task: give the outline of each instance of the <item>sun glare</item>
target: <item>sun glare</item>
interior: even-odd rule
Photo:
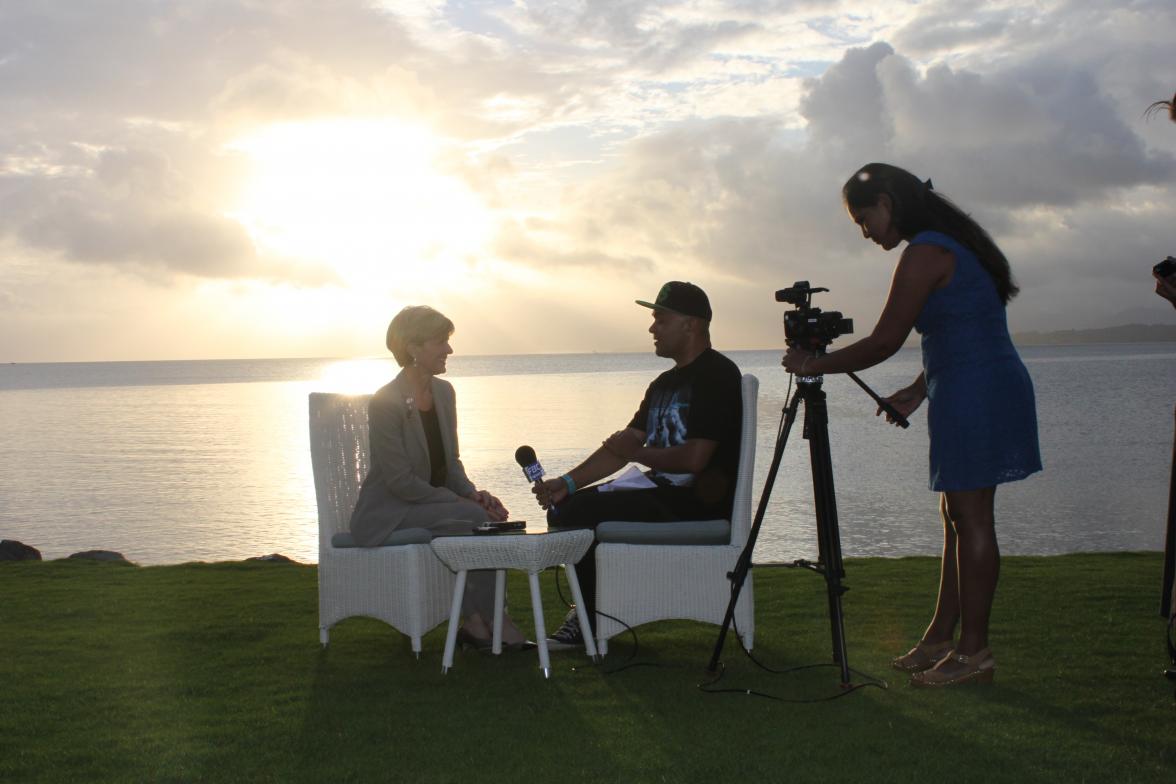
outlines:
[[[489,211],[463,182],[438,170],[434,165],[443,143],[426,129],[390,120],[337,120],[271,125],[234,141],[228,148],[248,155],[253,171],[230,215],[245,227],[262,253],[299,262],[328,265],[351,287],[409,290],[442,282],[449,287],[462,279],[461,272],[471,258],[481,252],[492,227]]]
[[[360,394],[371,393],[395,376],[399,370],[394,361],[389,357],[377,359],[340,360],[325,367],[316,387],[317,390],[349,394]]]

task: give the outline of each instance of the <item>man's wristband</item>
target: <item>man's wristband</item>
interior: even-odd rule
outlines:
[[[564,474],[559,477],[566,485],[569,495],[576,493],[576,484],[569,474]]]

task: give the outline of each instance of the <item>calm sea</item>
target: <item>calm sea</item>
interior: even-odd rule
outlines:
[[[395,374],[394,363],[382,360],[282,360],[32,364],[0,365],[0,538],[21,540],[53,559],[83,549],[113,549],[142,564],[239,559],[278,551],[304,563],[317,561],[316,511],[308,450],[307,396],[310,391],[371,392]],[[997,490],[998,527],[1003,553],[1024,554],[1162,548],[1176,384],[1176,343],[1025,348],[1022,353],[1036,386],[1045,472]],[[669,365],[651,354],[452,357],[448,377],[457,387],[462,455],[473,481],[501,496],[515,518],[542,528],[542,517],[512,456],[517,445],[532,444],[549,473],[566,470],[629,420],[649,379]],[[837,497],[844,553],[848,556],[938,554],[941,538],[936,496],[927,489],[927,434],[922,410],[904,432],[875,419],[873,403],[845,377],[826,378]],[[797,427],[790,438],[757,549],[757,561],[789,560],[816,555],[807,445]],[[789,385],[776,351],[739,351],[729,356],[761,380],[756,497],[763,485]],[[910,382],[920,368],[918,351],[905,349],[889,361],[860,375],[882,395]]]

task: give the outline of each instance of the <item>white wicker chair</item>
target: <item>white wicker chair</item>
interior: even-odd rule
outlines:
[[[349,519],[369,463],[368,422],[369,395],[353,396],[312,392],[309,397],[310,444],[319,522],[319,618],[320,640],[324,648],[329,642],[329,628],[346,617],[366,616],[382,620],[410,637],[413,652],[420,656],[422,635],[447,620],[454,589],[454,576],[431,551],[428,532],[417,528],[396,533],[391,540],[406,543],[369,548],[355,546],[349,532]]]
[[[749,374],[742,377],[743,412],[739,467],[728,540],[718,544],[653,544],[625,542],[643,538],[643,532],[659,536],[672,533],[672,526],[697,533],[700,528],[720,531],[725,537],[728,520],[649,524],[616,522],[602,523],[597,529],[596,634],[601,655],[607,652],[607,640],[624,630],[626,626],[600,613],[606,613],[632,627],[658,620],[689,619],[721,625],[730,599],[730,582],[726,576],[733,568],[748,538],[752,516],[752,492],[756,439],[758,379]],[[736,606],[735,625],[746,649],[752,649],[754,634],[754,608],[752,576],[749,571]]]

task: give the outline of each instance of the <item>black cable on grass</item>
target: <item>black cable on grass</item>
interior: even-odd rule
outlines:
[[[710,694],[719,694],[728,693],[759,697],[779,702],[801,704],[824,702],[840,698],[855,691],[868,687],[888,689],[889,685],[886,681],[850,668],[849,672],[867,680],[863,683],[851,684],[835,694],[813,699],[790,699],[752,689],[742,688],[711,688],[720,681],[725,673],[725,668],[720,661],[720,669],[716,677],[697,686],[700,691]],[[759,661],[744,644],[736,622],[732,619],[735,638],[744,654],[758,667],[771,674],[784,675],[811,669],[841,666],[834,662],[800,665],[785,669],[775,669]],[[774,567],[797,567],[797,564],[769,564]]]
[[[794,704],[807,704],[831,701],[842,697],[855,691],[868,687],[887,689],[889,685],[884,681],[873,679],[864,683],[854,684],[842,689],[840,692],[823,697],[810,699],[791,699],[747,688],[711,688],[721,680],[726,671],[724,666],[720,661],[720,669],[718,674],[713,680],[699,684],[697,689],[708,694],[740,694],[768,699],[779,702]],[[811,668],[825,668],[840,667],[835,663],[823,663],[800,666],[786,670],[768,670],[777,674],[783,674]],[[850,672],[868,678],[872,677],[851,669]]]
[[[639,651],[639,640],[635,629],[622,620],[604,612],[596,610],[595,615],[607,618],[621,624],[632,637],[633,647],[628,657],[617,667],[610,669],[604,669],[602,655],[599,663],[593,663],[592,668],[598,670],[604,675],[611,675],[629,669],[637,667],[660,667],[664,665],[653,662],[633,662]],[[555,570],[553,577],[558,597],[569,611],[574,606],[564,595],[559,579],[560,573],[558,567],[551,567]],[[579,668],[573,666],[571,671],[576,672]]]

